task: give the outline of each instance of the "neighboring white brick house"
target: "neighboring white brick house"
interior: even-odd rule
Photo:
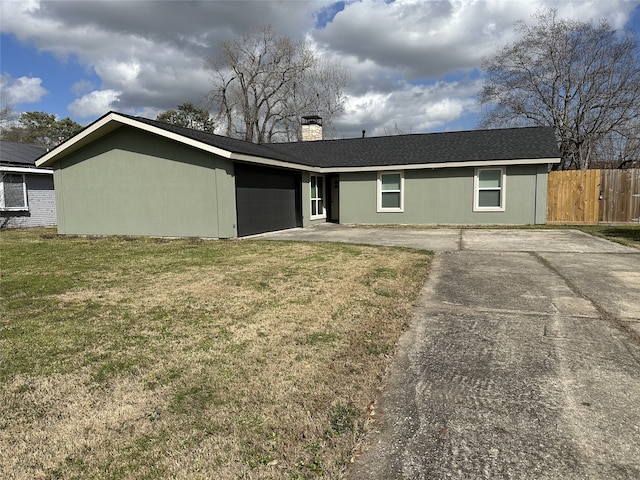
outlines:
[[[35,160],[47,151],[44,147],[13,142],[0,141],[0,228],[19,228],[49,226],[56,226],[56,208],[52,169],[35,168]]]

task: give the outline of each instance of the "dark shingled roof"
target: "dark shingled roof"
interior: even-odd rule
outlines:
[[[4,164],[10,164],[24,166],[35,166],[35,160],[47,152],[47,148],[42,146],[0,140],[0,162]]]
[[[119,114],[136,120],[230,152],[260,157],[314,167],[349,167],[353,168],[373,166],[406,165],[484,161],[559,158],[559,151],[553,127],[531,127],[434,133],[288,143],[257,144],[177,126],[159,121]]]
[[[204,132],[141,117],[136,117],[118,113],[119,116],[127,117],[146,124],[152,126],[180,135],[193,140],[231,152],[235,153],[267,158],[289,162],[307,164],[300,161],[300,159],[285,152],[280,152],[271,148],[276,144],[258,144],[214,134]]]
[[[278,150],[299,158],[305,164],[323,167],[355,167],[422,164],[453,162],[510,160],[560,157],[558,147],[552,126],[519,128],[420,134],[324,141],[291,143],[274,145]]]

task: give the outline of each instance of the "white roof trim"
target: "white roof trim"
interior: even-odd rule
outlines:
[[[215,147],[151,125],[111,112],[88,127],[78,134],[41,157],[36,163],[37,166],[47,165],[53,162],[62,155],[62,153],[68,150],[74,151],[75,147],[85,139],[110,123],[114,123],[131,126],[196,148],[227,158],[231,158],[231,152]]]
[[[353,167],[327,167],[321,169],[321,173],[340,173],[372,171],[407,170],[430,169],[455,168],[472,167],[501,166],[532,165],[550,163],[560,163],[561,158],[534,158],[532,159],[496,160],[448,162],[417,164],[406,164],[375,166]]]
[[[237,154],[235,153],[230,156],[231,161],[232,160],[276,167],[294,169],[300,171],[304,171],[321,173],[323,169],[319,167],[314,167],[296,163],[287,162],[266,158],[253,156],[245,154]]]
[[[129,126],[176,141],[194,148],[214,154],[227,159],[277,167],[307,171],[320,172],[320,167],[312,167],[295,163],[281,161],[264,157],[260,157],[228,151],[154,126],[146,123],[111,112],[79,134],[57,147],[40,158],[36,163],[38,166],[47,165],[55,161],[65,151],[71,149],[76,145],[89,136],[110,123],[116,123]]]
[[[0,171],[7,172],[23,173],[38,174],[48,174],[52,175],[54,170],[48,169],[44,169],[25,167],[1,166],[0,167]]]
[[[65,151],[71,148],[102,127],[120,117],[112,113],[111,113],[100,119],[70,139],[54,148],[41,157],[36,162],[36,166],[47,165],[55,160]]]
[[[118,121],[126,125],[133,126],[154,134],[203,150],[204,150],[225,158],[231,158],[231,152],[183,136],[136,120],[125,117],[118,116]]]
[[[113,128],[108,129],[106,133],[114,130],[120,125],[127,125],[216,155],[227,159],[269,166],[293,169],[300,171],[323,173],[401,170],[454,168],[469,167],[515,165],[527,165],[549,163],[559,163],[561,158],[479,161],[430,163],[422,164],[402,164],[378,166],[348,167],[315,167],[307,165],[238,153],[233,152],[198,141],[137,120],[133,118],[126,117],[114,112],[110,112],[81,132],[44,155],[36,161],[36,166],[48,166],[69,151],[72,152],[83,146],[85,140],[108,125],[114,124]]]

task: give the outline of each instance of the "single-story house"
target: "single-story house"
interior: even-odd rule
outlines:
[[[0,228],[56,226],[56,210],[54,189],[53,172],[52,168],[36,168],[35,161],[48,151],[42,146],[0,140]]]
[[[36,161],[39,167],[53,167],[60,234],[103,234],[229,238],[327,222],[350,224],[545,224],[548,165],[561,161],[553,128],[537,127],[470,131],[269,144],[256,144],[111,111]],[[304,117],[302,137],[321,138],[321,120],[317,117]]]

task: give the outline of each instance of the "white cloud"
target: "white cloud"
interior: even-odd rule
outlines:
[[[435,83],[412,85],[400,83],[388,93],[373,91],[348,97],[344,114],[338,122],[341,131],[345,132],[346,136],[355,137],[365,128],[368,136],[386,135],[397,130],[407,133],[414,133],[437,130],[450,123],[455,122],[463,116],[476,113],[478,108],[476,98],[480,85],[479,80],[462,80],[453,82],[440,81]],[[466,125],[458,128],[470,128]]]
[[[73,93],[79,96],[91,91],[96,87],[92,82],[84,79],[73,83],[70,89]]]
[[[110,58],[98,62],[95,67],[95,71],[105,84],[111,86],[118,86],[124,88],[128,87],[130,88],[136,85],[141,68],[141,64],[135,59],[121,60]]]
[[[121,92],[109,89],[107,90],[93,91],[74,101],[68,106],[68,110],[74,115],[81,118],[95,117],[100,116],[115,108],[113,104],[117,102]]]
[[[467,76],[477,77],[482,58],[515,38],[513,27],[517,20],[532,21],[531,15],[545,8],[557,8],[560,17],[570,17],[583,21],[596,21],[606,17],[614,27],[620,28],[638,3],[615,0],[604,2],[537,0],[522,2],[510,0],[445,0],[436,2],[413,0],[397,0],[391,3],[373,0],[348,3],[325,28],[313,30],[311,36],[317,43],[317,48],[336,58],[341,58],[351,73],[353,81],[346,112],[339,121],[339,130],[349,132],[349,136],[357,136],[365,126],[368,135],[384,134],[389,125],[414,132],[446,128],[472,128],[476,125],[461,119],[473,117],[478,113],[477,95],[480,88],[480,80],[463,80]]]
[[[557,8],[559,15],[584,20],[608,19],[614,27],[621,28],[639,2],[623,0],[594,1],[582,0],[438,0],[374,0],[350,1],[322,28],[315,28],[316,19],[335,10],[335,6],[324,0],[296,2],[257,1],[247,2],[181,2],[175,1],[115,2],[111,0],[72,2],[37,0],[0,1],[3,33],[14,35],[20,41],[57,56],[63,62],[77,62],[98,78],[93,83],[77,78],[71,79],[66,89],[82,96],[68,106],[69,112],[83,119],[101,115],[114,108],[127,113],[151,113],[173,108],[186,100],[201,105],[211,84],[205,61],[215,56],[220,41],[232,39],[262,25],[271,24],[276,32],[294,39],[310,39],[329,59],[342,61],[351,73],[352,82],[348,95],[347,112],[336,124],[338,136],[358,136],[363,128],[372,134],[382,134],[390,124],[415,132],[461,124],[460,119],[475,114],[478,81],[464,79],[477,73],[482,57],[514,38],[513,23],[520,19],[528,20],[533,13],[544,7]],[[46,93],[39,79],[31,79],[32,95],[21,98],[40,98]]]
[[[602,2],[538,0],[523,2],[511,0],[455,0],[431,1],[399,0],[389,3],[376,0],[364,0],[346,5],[325,28],[313,31],[313,37],[326,50],[370,61],[382,68],[391,68],[401,71],[407,79],[434,78],[460,71],[467,71],[478,67],[483,57],[505,43],[514,39],[513,25],[518,20],[530,21],[533,14],[546,7],[557,8],[560,16],[567,16],[586,21],[609,17],[613,26],[619,26],[637,4],[623,0]]]
[[[25,77],[13,78],[7,74],[0,75],[0,83],[2,94],[3,104],[12,105],[27,103],[38,103],[48,92],[42,85],[42,79],[35,77]]]

